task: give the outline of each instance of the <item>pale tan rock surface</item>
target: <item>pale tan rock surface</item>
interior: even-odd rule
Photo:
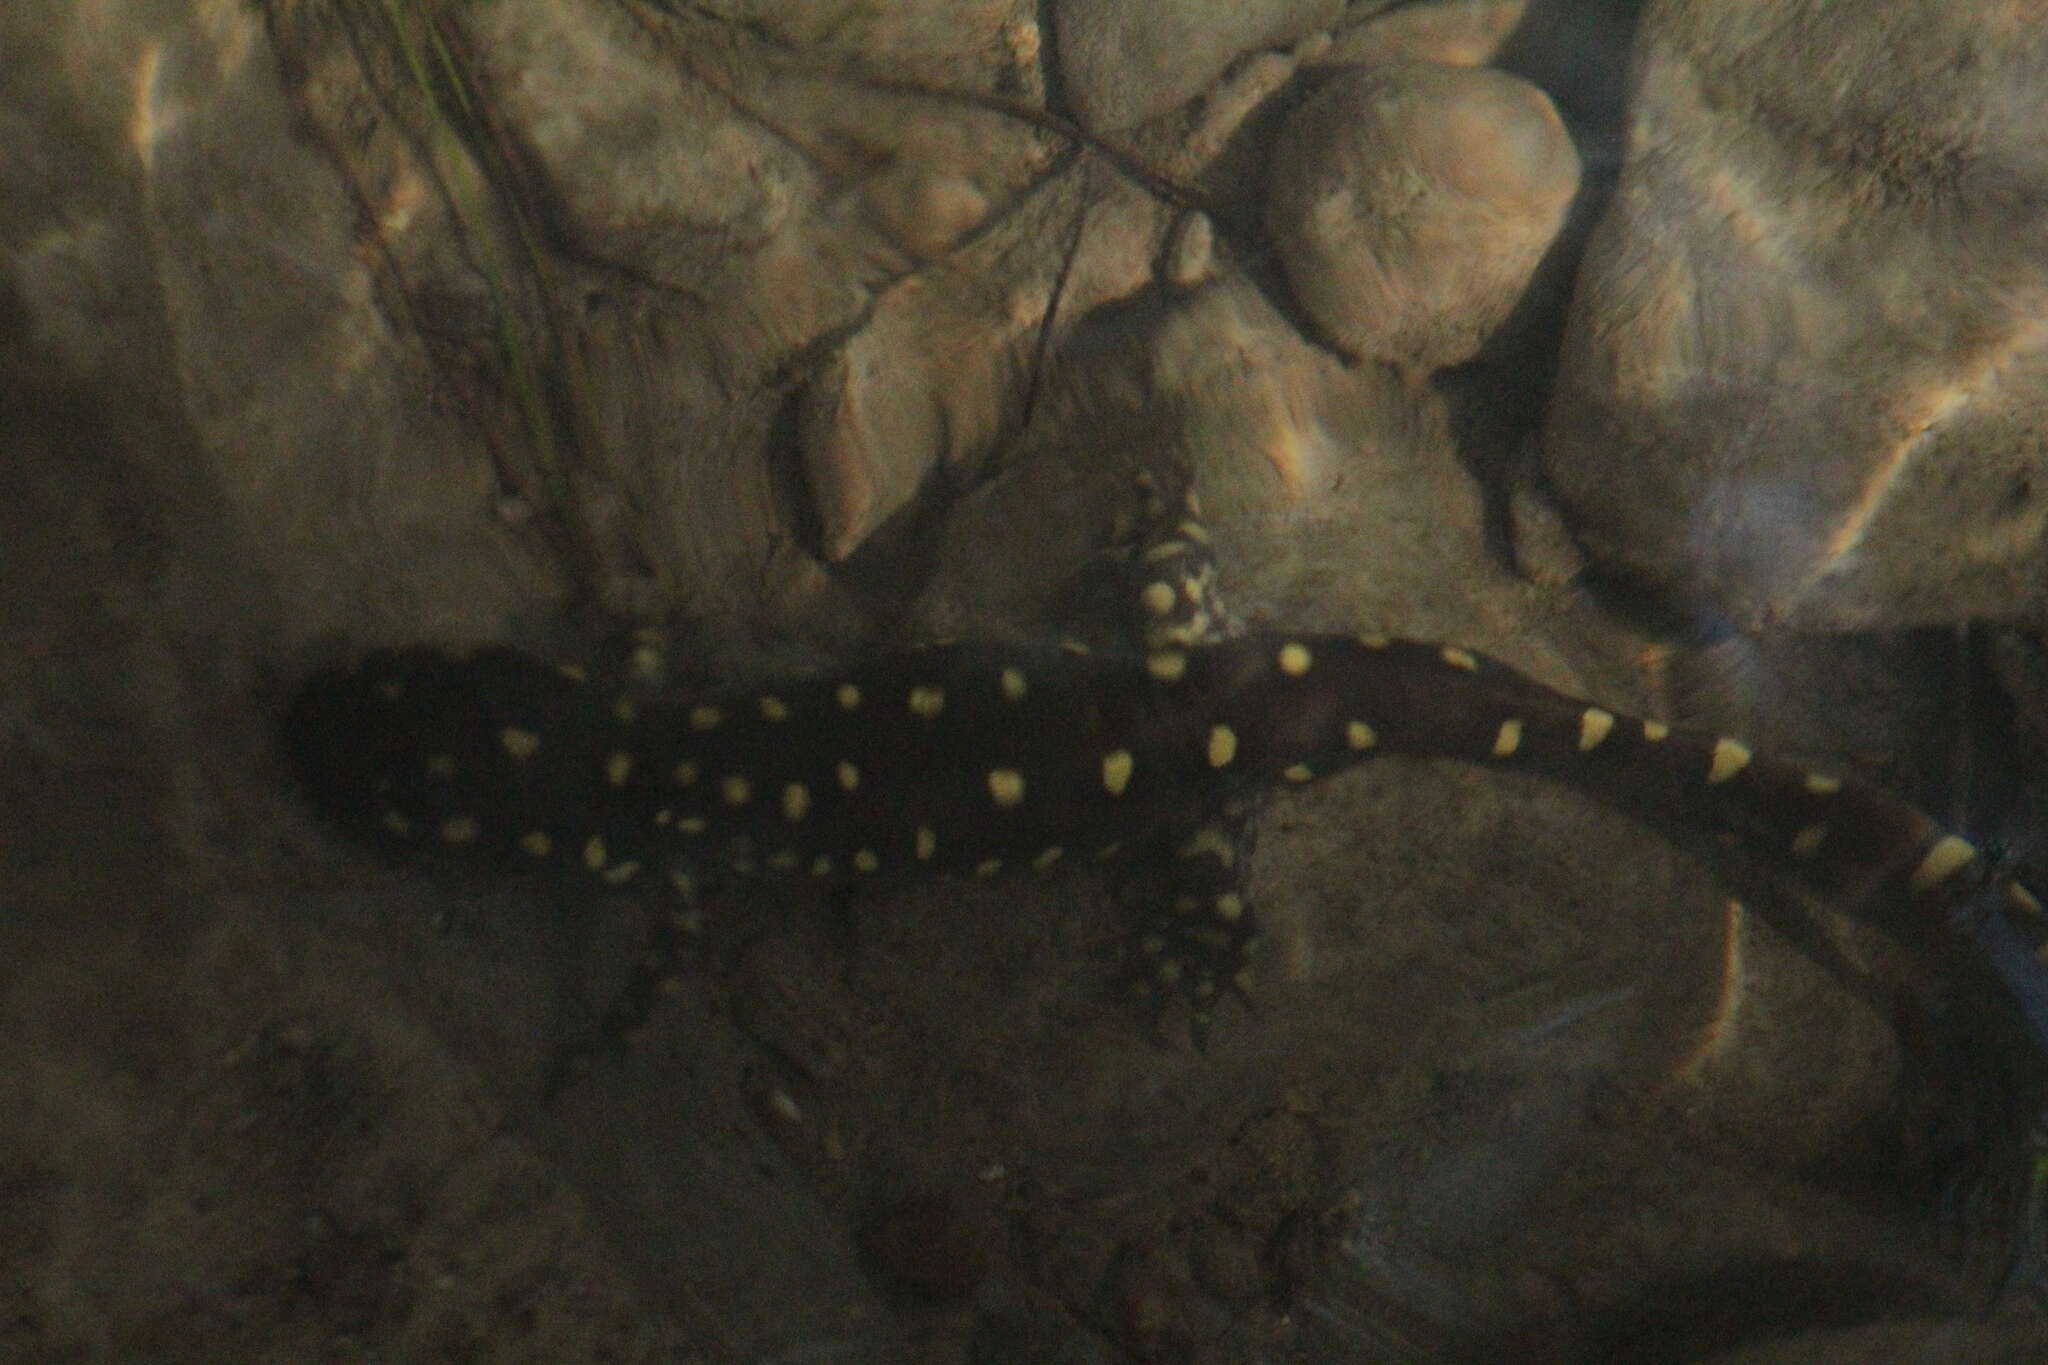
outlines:
[[[1405,61],[1420,61],[1456,66],[1482,66],[1491,63],[1530,9],[1529,0],[1428,0],[1365,16],[1339,30],[1320,62],[1334,67]]]
[[[2048,394],[2048,334],[2040,324],[2048,287],[2048,231],[2038,207],[2048,187],[2048,155],[2035,131],[2048,119],[2048,28],[2032,5],[1913,3],[1847,9],[1808,1],[1723,4],[1665,0],[1643,15],[1623,179],[1582,267],[1545,439],[1546,467],[1575,524],[1599,557],[1707,618],[1823,629],[1902,626],[2040,611],[2048,601],[2048,473],[2039,436]]]
[[[1282,48],[1339,18],[1342,0],[1162,0],[1136,5],[1117,0],[1061,0],[1052,8],[1062,80],[1081,124],[1094,133],[1115,133],[1149,122],[1202,92],[1236,59],[1261,49]]]

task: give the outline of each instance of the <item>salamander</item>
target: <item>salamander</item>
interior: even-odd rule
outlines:
[[[506,647],[456,654],[425,646],[381,651],[309,679],[290,704],[282,726],[290,759],[317,809],[350,833],[397,854],[430,847],[500,866],[553,869],[612,888],[663,879],[687,890],[710,876],[779,877],[828,885],[932,874],[979,876],[1157,851],[1182,868],[1181,890],[1136,927],[1136,957],[1153,988],[1205,1012],[1220,994],[1242,990],[1256,919],[1238,880],[1244,819],[1262,792],[1316,781],[1383,754],[1445,756],[1557,780],[1628,811],[1660,812],[1776,850],[1800,881],[1849,905],[1916,908],[1949,923],[1998,905],[2034,961],[2048,964],[2048,920],[2038,899],[1962,836],[1872,784],[1760,755],[1735,738],[1639,719],[1566,696],[1465,648],[1378,636],[1236,630],[1219,607],[1200,525],[1181,519],[1135,555],[1143,647],[1117,652],[965,642],[896,651],[844,672],[686,698],[617,694],[568,669]]]

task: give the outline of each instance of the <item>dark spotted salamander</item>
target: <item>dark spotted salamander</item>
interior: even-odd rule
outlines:
[[[1264,790],[1315,781],[1381,754],[1449,756],[1554,779],[1629,810],[1663,812],[1776,849],[1810,887],[1854,905],[1912,906],[1951,920],[1962,908],[1998,904],[2034,960],[2048,963],[2048,918],[2027,888],[2005,879],[1970,842],[1878,788],[1756,754],[1737,740],[1635,719],[1567,697],[1464,649],[1368,635],[1227,633],[1199,526],[1184,519],[1136,556],[1144,647],[1126,655],[958,642],[893,653],[845,673],[683,700],[609,694],[573,671],[503,647],[457,656],[427,647],[383,651],[308,681],[283,723],[289,755],[318,809],[349,832],[396,852],[431,846],[506,865],[564,869],[609,887],[733,874],[837,884],[912,874],[988,874],[1156,850],[1181,871],[1181,886],[1136,933],[1144,976],[1157,993],[1185,997],[1201,1018],[1216,995],[1239,989],[1254,920],[1239,883],[1237,822]]]

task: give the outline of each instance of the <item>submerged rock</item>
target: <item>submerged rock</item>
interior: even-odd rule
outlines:
[[[1069,97],[1083,126],[1096,133],[1116,132],[1143,124],[1181,105],[1207,87],[1239,56],[1264,48],[1282,47],[1336,21],[1343,6],[1336,0],[1152,0],[1140,5],[1120,0],[1063,0],[1055,12],[1058,61]]]
[[[1595,558],[1706,617],[1824,629],[1916,625],[2039,609],[2048,599],[2048,466],[2039,433],[2048,408],[2048,224],[2038,208],[2048,183],[2048,29],[2013,5],[1917,2],[1848,8],[1809,1],[1676,2],[1652,5],[1643,19],[1627,156],[1616,197],[1594,236],[1581,272],[1544,441],[1550,480]]]
[[[1553,106],[1538,88],[1503,72],[1415,63],[1358,69],[1335,78],[1292,115],[1276,146],[1267,219],[1295,297],[1325,337],[1352,355],[1392,364],[1414,379],[1471,358],[1511,312],[1560,227],[1579,182],[1579,159]]]

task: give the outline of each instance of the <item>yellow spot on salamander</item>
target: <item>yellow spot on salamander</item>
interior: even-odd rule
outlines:
[[[1126,790],[1134,769],[1134,758],[1128,750],[1118,749],[1106,754],[1102,762],[1102,779],[1105,790],[1112,796],[1119,796]]]
[[[637,705],[631,697],[621,696],[613,702],[612,711],[617,722],[622,725],[631,725],[637,720]]]
[[[1816,795],[1830,795],[1839,792],[1842,786],[1840,779],[1819,773],[1807,773],[1804,779],[1804,790]]]
[[[1347,723],[1345,732],[1347,745],[1354,751],[1361,751],[1371,748],[1377,742],[1377,737],[1372,727],[1363,720],[1353,719]]]
[[[1021,804],[1025,794],[1025,782],[1021,773],[1011,769],[995,769],[988,774],[987,783],[992,798],[998,807],[1008,808]]]
[[[523,835],[520,840],[520,847],[531,856],[543,858],[551,854],[553,845],[550,836],[544,831],[535,830]]]
[[[991,877],[1001,870],[1002,864],[1000,859],[991,858],[983,861],[976,866],[975,875],[979,877]]]
[[[920,686],[912,688],[908,700],[908,707],[912,713],[925,719],[932,719],[937,717],[943,709],[945,699],[943,690],[935,686]]]
[[[1184,859],[1212,857],[1226,869],[1234,865],[1237,851],[1215,826],[1205,826],[1199,831],[1178,850],[1177,857]]]
[[[2043,913],[2042,902],[2027,888],[2017,883],[2009,883],[2006,888],[2006,898],[2009,905],[2014,909],[2030,915],[2039,915]]]
[[[1377,650],[1386,648],[1390,642],[1390,637],[1384,634],[1374,633],[1365,633],[1357,636],[1357,641],[1366,648]]]
[[[782,849],[770,856],[768,866],[775,871],[785,873],[794,871],[799,865],[800,857],[794,849]]]
[[[442,823],[441,832],[443,840],[450,845],[465,845],[476,840],[480,833],[480,826],[474,818],[465,816],[450,818]]]
[[[1492,757],[1499,758],[1511,757],[1520,747],[1523,727],[1521,719],[1511,718],[1502,722],[1498,730],[1490,752]]]
[[[784,787],[781,798],[781,807],[785,819],[791,822],[801,821],[810,809],[811,798],[807,789],[802,783],[791,783]]]
[[[1643,720],[1642,725],[1643,738],[1649,742],[1660,742],[1666,739],[1671,733],[1669,725],[1663,722],[1654,720]]]
[[[1173,611],[1176,601],[1175,589],[1167,582],[1155,580],[1144,587],[1140,594],[1141,604],[1148,613],[1157,617],[1164,617]]]
[[[670,869],[669,878],[671,886],[679,895],[687,898],[693,896],[695,891],[694,881],[687,872],[679,869]]]
[[[1611,732],[1616,718],[1610,713],[1598,708],[1587,708],[1581,713],[1578,747],[1581,752],[1589,751],[1598,746]]]
[[[1814,823],[1804,827],[1794,837],[1791,844],[1791,851],[1796,856],[1803,857],[1810,856],[1819,848],[1827,833],[1827,825],[1820,823]]]
[[[676,829],[683,834],[693,836],[703,834],[708,827],[708,822],[705,818],[696,816],[688,816],[676,820]]]
[[[1938,839],[1928,850],[1909,879],[1908,888],[1915,893],[1925,892],[1942,883],[1976,858],[1978,850],[1969,841],[1955,834],[1947,834]]]
[[[1013,702],[1021,700],[1027,694],[1028,686],[1025,676],[1018,668],[1007,667],[1002,670],[1000,677],[1000,690],[1005,699]]]
[[[1282,777],[1291,782],[1304,783],[1314,780],[1315,774],[1310,766],[1304,763],[1296,763],[1283,770]]]
[[[609,757],[606,764],[607,778],[611,786],[620,787],[625,785],[629,778],[634,765],[634,760],[630,754],[623,752],[616,752]]]
[[[677,764],[673,771],[672,776],[676,785],[687,787],[695,784],[699,780],[700,772],[698,764],[693,761],[684,761]]]
[[[688,719],[691,729],[699,731],[709,731],[717,728],[723,721],[722,713],[716,706],[700,705],[690,711]]]
[[[872,873],[878,870],[880,864],[878,856],[872,849],[861,849],[853,855],[852,862],[856,871],[863,873]]]
[[[1228,725],[1216,724],[1210,730],[1207,747],[1207,760],[1211,767],[1220,769],[1231,763],[1236,755],[1238,741],[1234,731]]]
[[[1098,849],[1095,855],[1098,860],[1109,860],[1115,858],[1122,850],[1122,842],[1118,840],[1111,840]]]
[[[507,755],[516,761],[523,761],[533,756],[539,748],[540,738],[535,732],[516,727],[506,727],[500,731],[499,739]]]
[[[930,860],[936,851],[936,837],[934,831],[928,826],[919,826],[915,833],[915,856],[919,861]]]
[[[1754,755],[1743,743],[1723,736],[1715,741],[1706,780],[1710,785],[1727,781],[1748,765]]]
[[[1236,893],[1224,893],[1216,897],[1212,907],[1221,919],[1233,923],[1241,919],[1244,908],[1242,897]]]
[[[666,826],[674,821],[674,811],[670,808],[664,807],[657,810],[654,817],[654,823],[658,826]]]
[[[408,838],[411,834],[411,823],[403,813],[395,809],[389,809],[383,815],[380,823],[387,832],[398,838]]]
[[[850,682],[840,684],[835,690],[835,699],[840,708],[849,712],[857,711],[862,703],[862,694],[858,686]]]
[[[833,870],[833,863],[830,857],[821,855],[814,859],[810,867],[810,875],[815,878],[822,878],[830,876]]]
[[[835,766],[835,773],[838,784],[844,791],[852,792],[859,786],[860,774],[856,765],[849,761],[841,760]]]
[[[426,770],[430,776],[442,779],[452,778],[456,769],[455,761],[451,755],[443,753],[430,756],[426,763]]]
[[[763,719],[772,722],[782,722],[789,718],[790,712],[786,703],[776,696],[766,695],[759,699],[758,706]]]
[[[1063,856],[1064,849],[1059,846],[1049,846],[1033,859],[1032,865],[1033,869],[1039,871],[1046,871]]]
[[[604,842],[600,836],[590,836],[582,850],[582,859],[586,868],[592,871],[600,870],[605,866],[607,859],[607,850]]]
[[[581,684],[588,682],[588,674],[586,669],[574,664],[562,664],[557,666],[557,671],[559,675],[575,683]]]
[[[1179,534],[1195,544],[1207,544],[1210,538],[1206,527],[1197,521],[1183,520],[1177,527]],[[1190,510],[1198,513],[1198,509],[1192,508]]]
[[[1064,637],[1057,642],[1058,648],[1065,652],[1079,656],[1088,656],[1092,654],[1091,648],[1083,641],[1070,637]]]
[[[1178,558],[1188,553],[1190,547],[1179,540],[1169,539],[1153,545],[1143,552],[1142,558],[1144,562],[1150,564]],[[1170,606],[1171,599],[1169,595],[1168,601]]]
[[[724,800],[728,805],[739,806],[747,804],[751,798],[752,792],[750,781],[743,775],[733,774],[724,778],[721,783],[721,793]]]
[[[1162,682],[1174,682],[1180,680],[1185,674],[1188,660],[1184,653],[1174,650],[1161,650],[1148,655],[1145,666],[1149,675]]]
[[[1290,642],[1282,646],[1277,653],[1276,662],[1281,672],[1290,677],[1300,677],[1306,674],[1312,666],[1313,659],[1310,651],[1302,644]]]
[[[1440,658],[1446,665],[1466,671],[1478,671],[1478,662],[1476,656],[1469,651],[1455,646],[1444,646],[1440,651]]]
[[[641,865],[638,861],[627,860],[604,869],[600,875],[607,884],[621,885],[633,879],[640,872]]]

